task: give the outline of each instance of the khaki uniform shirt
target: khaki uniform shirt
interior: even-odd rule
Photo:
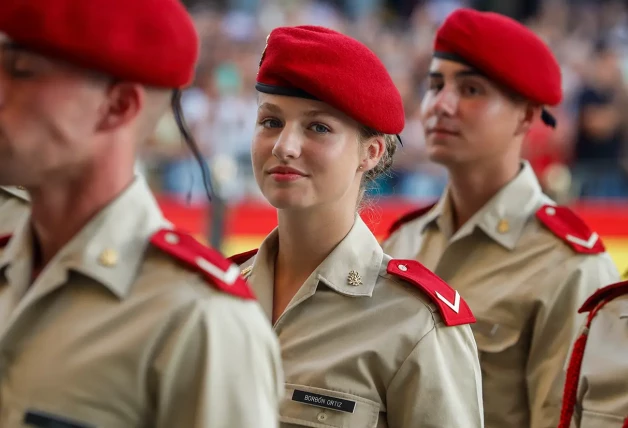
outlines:
[[[12,233],[23,218],[27,216],[29,211],[29,200],[27,192],[14,187],[8,187],[0,186],[0,236],[6,235]]]
[[[168,226],[144,181],[138,178],[128,189],[90,221],[52,260],[30,286],[32,255],[30,221],[24,221],[0,256],[0,426],[7,428],[34,426],[120,428],[219,428],[276,427],[279,398],[283,391],[279,347],[268,321],[256,301],[242,299],[219,291],[172,256],[150,245],[151,235]],[[51,421],[73,421],[76,425],[55,424]],[[176,235],[172,233],[170,243],[176,245]]]
[[[483,426],[480,372],[476,346],[469,325],[449,327],[444,325],[435,305],[419,289],[387,273],[388,256],[384,255],[376,239],[358,216],[351,231],[304,283],[273,327],[280,340],[286,382],[284,399],[280,411],[281,427],[408,428],[463,427],[478,428]],[[278,248],[278,233],[276,229],[264,241],[257,255],[241,266],[268,317],[272,318],[275,261]]]
[[[385,252],[396,258],[415,258],[460,292],[475,314],[478,323],[472,325],[479,350],[483,376],[483,393],[486,428],[550,428],[558,425],[564,379],[563,367],[572,341],[578,333],[583,317],[576,314],[581,304],[599,287],[618,280],[620,274],[607,253],[592,255],[578,254],[536,219],[535,214],[540,207],[553,202],[542,191],[529,164],[525,163],[518,176],[499,192],[457,232],[453,233],[450,201],[447,192],[427,214],[402,226],[382,244]]]
[[[595,315],[589,333],[581,368],[577,405],[574,414],[574,427],[581,428],[623,428],[624,421],[628,422],[628,295],[624,295],[608,303]]]

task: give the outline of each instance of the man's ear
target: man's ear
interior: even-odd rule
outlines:
[[[540,105],[528,102],[525,102],[523,111],[516,129],[515,135],[526,135],[529,131],[535,121],[540,118],[541,113],[542,109]]]
[[[104,131],[111,130],[122,126],[131,122],[138,117],[145,103],[145,90],[142,85],[135,83],[121,82],[117,82],[110,85],[107,91],[107,99],[102,108],[101,119],[98,124],[98,131]]]

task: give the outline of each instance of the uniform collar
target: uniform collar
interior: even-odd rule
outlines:
[[[129,294],[132,285],[140,269],[150,237],[161,228],[169,225],[163,216],[149,188],[142,178],[136,177],[133,183],[106,207],[102,210],[57,254],[40,275],[40,279],[50,269],[62,269],[66,272],[74,271],[91,278],[106,287],[119,298],[123,298]],[[6,275],[16,261],[27,270],[20,275],[30,275],[31,259],[25,264],[23,258],[32,258],[32,232],[30,221],[26,220],[18,229],[5,250],[0,256],[0,271],[4,270]]]
[[[30,198],[28,193],[25,189],[20,186],[21,187],[11,186],[0,186],[0,189],[5,192],[22,200],[25,202],[29,202]]]
[[[472,233],[476,227],[480,229],[493,240],[509,250],[514,249],[530,216],[544,203],[553,203],[550,199],[544,195],[533,170],[527,161],[523,161],[519,173],[495,195],[452,236],[452,212],[448,188],[437,204],[426,216],[426,225],[436,223],[441,231],[452,241],[459,239]]]
[[[316,271],[317,278],[330,288],[341,294],[349,296],[371,296],[380,272],[383,256],[383,251],[375,237],[358,214],[353,226],[347,235],[321,264]]]
[[[384,255],[378,242],[372,233],[360,217],[357,216],[351,230],[309,277],[290,303],[289,307],[313,295],[321,283],[340,294],[353,297],[362,296],[371,296],[379,275]],[[274,279],[274,267],[278,246],[278,229],[274,229],[266,238],[260,246],[259,251],[253,259],[242,265],[246,278],[268,316],[272,315]]]

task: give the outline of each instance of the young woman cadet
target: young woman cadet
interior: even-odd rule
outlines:
[[[384,254],[378,242],[357,213],[366,182],[389,170],[398,134],[405,124],[401,98],[380,60],[361,43],[329,29],[307,26],[275,29],[270,35],[261,61],[256,86],[259,93],[257,124],[252,147],[252,160],[256,180],[265,198],[278,210],[278,225],[257,250],[235,256],[280,339],[286,380],[285,393],[280,409],[281,427],[409,428],[454,427],[483,427],[480,372],[477,351],[469,324],[475,319],[460,295],[416,261],[394,260]]]

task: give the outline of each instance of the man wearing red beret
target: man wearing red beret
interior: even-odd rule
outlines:
[[[3,0],[0,4],[0,170],[0,185],[22,185],[27,189],[33,209],[12,234],[0,237],[0,425],[4,427],[223,427],[276,427],[278,403],[283,387],[278,344],[267,320],[235,265],[171,226],[164,218],[146,183],[134,174],[135,153],[172,102],[181,127],[179,90],[191,81],[198,52],[198,39],[191,19],[178,0]]]
[[[28,195],[25,190],[12,186],[0,186],[0,236],[13,232],[17,226],[28,213],[29,204]]]
[[[619,275],[597,234],[567,208],[558,206],[544,194],[529,164],[521,159],[521,145],[532,123],[540,117],[547,125],[554,126],[555,120],[543,107],[561,102],[561,75],[558,63],[545,43],[521,24],[498,14],[459,9],[449,16],[437,32],[429,78],[429,89],[422,103],[421,113],[430,159],[448,168],[450,183],[438,203],[406,215],[395,224],[383,245],[384,251],[395,257],[416,258],[460,292],[476,315],[478,321],[473,327],[482,365],[485,420],[487,428],[522,427],[546,428],[557,426],[560,410],[566,355],[583,319],[575,313],[587,296],[600,286],[617,280]]]

